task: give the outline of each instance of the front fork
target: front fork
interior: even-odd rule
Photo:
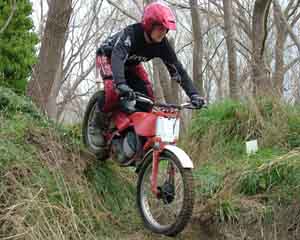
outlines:
[[[159,192],[157,186],[157,178],[159,167],[159,162],[160,150],[155,150],[154,148],[153,155],[152,167],[151,184],[151,188],[152,192],[155,196],[159,197]]]
[[[159,161],[160,155],[164,148],[164,144],[162,142],[158,142],[154,144],[153,156],[152,165],[151,185],[151,190],[154,195],[159,198],[160,198],[161,193],[158,189],[157,184],[157,179],[159,168]],[[167,179],[169,183],[174,183],[175,170],[173,165],[174,164],[170,163],[168,165],[168,177]]]

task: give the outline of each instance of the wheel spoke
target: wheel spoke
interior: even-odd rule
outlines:
[[[151,188],[151,183],[152,165],[150,164],[145,173],[143,184],[143,190],[144,200],[149,208],[148,214],[151,215],[148,219],[152,220],[154,225],[157,224],[164,226],[170,225],[174,223],[180,212],[183,204],[183,182],[182,177],[179,170],[175,164],[171,160],[167,159],[160,159],[159,165],[159,169],[157,177],[157,186],[163,189],[162,198],[170,197],[172,200],[168,203],[164,203],[163,199],[159,199],[152,193]],[[165,184],[170,184],[173,188],[172,192],[166,190],[164,191]],[[174,176],[172,176],[173,180],[169,183],[170,177],[170,168],[174,168]],[[173,192],[175,189],[175,195]]]

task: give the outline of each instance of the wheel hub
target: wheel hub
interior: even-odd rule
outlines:
[[[173,184],[166,182],[160,187],[158,187],[158,198],[164,200],[162,201],[166,204],[168,204],[172,203],[175,197],[175,188]]]

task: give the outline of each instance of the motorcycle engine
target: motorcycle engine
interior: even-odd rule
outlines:
[[[113,150],[113,152],[117,155],[115,156],[118,162],[122,164],[125,163],[133,157],[139,150],[141,146],[141,142],[139,136],[136,135],[134,131],[130,130],[121,137],[117,137],[112,140]]]
[[[123,140],[123,145],[122,143],[124,155],[128,158],[132,158],[134,155],[139,149],[141,144],[140,143],[139,137],[132,131],[128,131]]]

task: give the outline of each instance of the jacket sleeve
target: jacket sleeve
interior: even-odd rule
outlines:
[[[112,67],[113,78],[116,85],[117,85],[121,83],[126,83],[124,68],[125,63],[128,57],[130,49],[132,45],[132,39],[133,37],[129,29],[124,29],[124,30],[120,32],[118,38],[115,43],[113,48],[111,57]]]
[[[161,58],[166,66],[168,70],[172,80],[173,80],[177,81],[189,97],[190,97],[195,94],[199,94],[191,79],[179,60],[178,59],[174,50],[169,43],[167,39],[166,38],[162,46],[163,48],[161,52],[162,53]]]

